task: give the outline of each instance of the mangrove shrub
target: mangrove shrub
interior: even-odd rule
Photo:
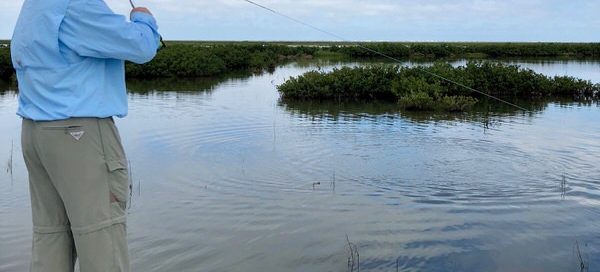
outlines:
[[[0,48],[0,79],[8,81],[12,76],[15,72],[12,65],[10,53],[10,48]]]
[[[237,70],[244,70],[248,69],[257,71],[274,67],[285,60],[296,57],[313,54],[315,49],[303,47],[292,47],[277,45],[249,44],[243,45],[224,45],[220,44],[214,45],[195,44],[177,44],[171,45],[165,48],[158,53],[154,60],[146,64],[140,65],[128,63],[126,67],[127,77],[138,78],[179,77],[195,77],[214,76],[227,72]]]
[[[331,72],[312,71],[290,79],[278,87],[283,100],[334,100],[371,101],[375,100],[396,101],[406,109],[425,110],[465,111],[475,105],[483,95],[433,75],[434,74],[471,87],[490,95],[502,98],[536,99],[553,96],[570,96],[576,99],[597,99],[600,87],[588,81],[565,76],[549,77],[518,66],[491,62],[469,62],[465,66],[455,67],[445,63],[437,63],[429,67],[404,67],[388,65],[378,65],[352,68],[346,67],[335,69]]]

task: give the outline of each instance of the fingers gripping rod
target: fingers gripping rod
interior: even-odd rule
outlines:
[[[162,35],[158,36],[160,37],[160,44],[161,42],[159,49],[160,51],[160,49],[165,48],[167,47],[163,39]],[[129,0],[130,6],[131,4],[132,9],[135,9],[136,7],[136,6],[133,1],[134,0]]]

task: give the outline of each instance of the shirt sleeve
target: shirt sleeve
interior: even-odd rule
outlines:
[[[88,57],[118,59],[131,61],[137,63],[146,63],[153,59],[158,49],[160,38],[156,21],[151,15],[141,12],[134,12],[131,17],[131,21],[127,21],[124,16],[116,14],[101,0],[82,0],[73,2],[67,11],[60,28],[58,40],[81,56]]]

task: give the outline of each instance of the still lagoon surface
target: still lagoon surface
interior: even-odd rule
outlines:
[[[425,271],[580,271],[580,256],[590,271],[600,271],[600,109],[599,105],[552,101],[527,105],[533,112],[502,110],[456,114],[402,112],[390,104],[281,104],[275,85],[309,70],[361,64],[314,61],[284,65],[272,72],[259,75],[238,75],[215,79],[129,82],[130,116],[117,121],[132,168],[133,188],[128,224],[132,271],[348,271],[348,238],[360,252],[360,271]],[[3,86],[0,95],[0,271],[28,271],[32,227],[27,178],[20,145],[20,119],[15,116],[17,97],[14,87]],[[600,83],[600,61],[549,60],[521,61],[508,61],[550,75],[570,75]],[[11,155],[14,149],[13,175],[6,171]]]

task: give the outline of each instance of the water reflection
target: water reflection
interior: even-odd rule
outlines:
[[[249,73],[231,73],[217,77],[195,78],[172,78],[150,79],[129,79],[127,82],[127,87],[130,92],[141,94],[152,92],[209,92],[213,90],[218,86],[222,84],[240,79],[245,79],[249,78],[253,75]]]
[[[17,90],[17,86],[16,82],[12,81],[8,82],[0,79],[0,94],[9,91],[13,91]]]
[[[377,102],[373,103],[347,102],[305,101],[288,101],[284,102],[280,100],[278,105],[298,118],[307,118],[312,120],[347,121],[356,121],[367,118],[373,119],[377,119],[382,122],[396,118],[408,120],[413,123],[432,123],[444,121],[449,122],[464,122],[479,123],[485,128],[492,128],[497,125],[508,119],[525,117],[534,118],[546,109],[549,104],[554,103],[565,107],[576,106],[591,105],[591,103],[585,102],[575,102],[571,100],[519,101],[511,101],[531,110],[529,112],[525,112],[509,105],[500,104],[495,101],[491,101],[483,99],[472,111],[463,113],[447,112],[432,112],[410,111],[402,109],[398,104],[394,103]]]

